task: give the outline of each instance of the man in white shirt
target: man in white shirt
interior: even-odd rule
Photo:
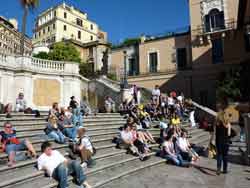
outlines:
[[[85,186],[87,188],[91,188],[91,187],[86,181],[86,177],[84,174],[79,162],[75,161],[68,161],[61,153],[57,151],[52,149],[50,143],[46,141],[42,144],[41,148],[42,152],[41,156],[38,158],[37,162],[38,166],[38,170],[41,170],[45,171],[48,176],[52,177],[56,180],[58,181],[58,188],[66,188],[68,187],[67,176],[72,174],[74,176],[76,184],[81,187]]]

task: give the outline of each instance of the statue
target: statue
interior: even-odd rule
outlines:
[[[102,69],[102,73],[103,75],[107,75],[108,73],[108,63],[109,53],[109,49],[107,48],[103,53],[102,63],[103,63]]]

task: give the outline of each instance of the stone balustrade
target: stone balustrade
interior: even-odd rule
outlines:
[[[25,70],[33,72],[38,72],[56,74],[70,74],[79,75],[79,67],[78,63],[70,62],[59,61],[55,61],[40,59],[32,57],[27,57],[8,55],[5,54],[0,52],[0,67],[7,69]]]

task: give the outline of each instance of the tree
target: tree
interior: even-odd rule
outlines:
[[[33,57],[41,59],[49,59],[48,53],[44,52],[40,52],[37,54],[33,55]]]
[[[69,61],[76,62],[80,63],[81,61],[80,54],[78,50],[77,50],[73,44],[62,42],[58,42],[60,43],[55,43],[52,47],[50,52],[48,54],[48,59],[52,60],[63,61]]]
[[[20,54],[23,55],[24,55],[25,40],[26,26],[27,22],[27,18],[29,10],[32,10],[38,6],[39,2],[39,0],[20,0],[21,6],[22,6],[24,10],[24,14],[22,20],[22,32],[20,44]]]
[[[216,91],[217,99],[220,101],[226,98],[232,101],[239,101],[242,95],[240,87],[240,74],[241,70],[240,68],[237,68],[233,69],[229,70],[231,71],[221,73],[220,77],[217,82],[217,89]]]

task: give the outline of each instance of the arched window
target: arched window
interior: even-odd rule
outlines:
[[[224,12],[222,11],[217,10],[219,9],[212,9],[209,13],[209,14],[205,16],[205,21],[204,19],[205,25],[205,31],[208,32],[216,31],[222,29],[226,28],[225,27]]]

